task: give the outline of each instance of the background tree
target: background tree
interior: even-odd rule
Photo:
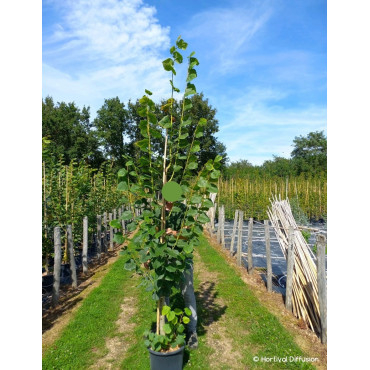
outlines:
[[[254,172],[256,168],[248,160],[244,159],[243,159],[233,162],[232,162],[228,165],[227,166],[224,172],[225,176],[229,178],[234,177],[238,177],[242,178],[247,176]]]
[[[65,102],[59,102],[55,105],[52,98],[48,96],[42,102],[42,136],[48,139],[50,142],[48,149],[55,157],[64,156],[65,163],[69,164],[72,159],[80,160],[84,159],[96,168],[102,163],[104,159],[100,150],[97,139],[92,129],[93,125],[90,122],[90,113],[89,108],[83,107],[82,111],[76,106],[74,102],[66,104]]]
[[[263,163],[262,168],[263,173],[264,173],[269,176],[273,176],[286,177],[294,174],[294,168],[293,168],[291,159],[284,158],[279,156],[273,155],[273,160],[268,160]]]
[[[294,148],[291,154],[297,175],[301,173],[310,173],[314,175],[327,172],[327,139],[325,136],[323,131],[317,131],[315,132],[311,132],[306,136],[295,137],[293,144]]]
[[[124,162],[123,163],[122,155],[127,154],[127,143],[125,143],[125,137],[129,132],[128,112],[125,108],[125,104],[121,102],[117,96],[116,98],[106,99],[103,106],[97,111],[97,116],[94,121],[94,124],[96,128],[96,133],[100,143],[104,149],[104,153],[106,158],[112,159],[116,162],[118,166],[122,166]]]

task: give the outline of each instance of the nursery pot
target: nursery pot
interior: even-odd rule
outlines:
[[[70,263],[64,264],[63,262],[61,265],[61,270],[60,281],[62,285],[70,284],[72,280],[71,277]]]
[[[149,348],[151,370],[181,370],[183,367],[183,363],[184,345],[176,351],[166,353],[158,352],[154,351]]]

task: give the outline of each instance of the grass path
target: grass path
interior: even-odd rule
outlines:
[[[314,367],[310,364],[299,362],[253,362],[253,357],[283,357],[296,356],[307,357],[295,343],[291,334],[280,324],[279,320],[264,307],[234,269],[226,263],[224,257],[206,241],[203,237],[195,256],[194,271],[194,281],[197,303],[199,348],[195,351],[185,351],[185,361],[184,368],[203,369],[276,369],[309,369]],[[120,257],[113,265],[98,287],[84,300],[74,318],[65,329],[58,340],[46,352],[43,359],[43,369],[85,369],[92,368],[113,369],[146,370],[150,368],[148,352],[143,343],[142,333],[155,323],[155,304],[145,290],[137,287],[139,280],[131,277],[131,273],[122,269],[126,258]]]

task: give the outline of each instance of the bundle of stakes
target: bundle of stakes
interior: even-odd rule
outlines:
[[[293,244],[294,258],[294,263],[292,287],[292,303],[293,313],[296,317],[305,321],[310,329],[317,333],[321,332],[318,292],[317,275],[317,268],[313,259],[313,255],[297,225],[293,216],[290,205],[288,200],[282,200],[274,196],[270,199],[271,205],[267,212],[278,239],[281,249],[287,259],[288,251],[288,236],[289,228],[293,226],[294,232]]]

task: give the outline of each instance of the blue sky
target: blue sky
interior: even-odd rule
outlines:
[[[252,163],[258,165],[276,155],[289,157],[294,137],[307,134],[312,131],[326,131],[326,51],[326,1],[316,0],[295,1],[281,0],[262,1],[236,0],[213,1],[197,0],[67,0],[63,1],[45,0],[43,4],[43,97],[50,95],[56,101],[75,102],[79,107],[90,106],[92,119],[103,104],[105,99],[117,96],[124,102],[141,97],[146,89],[152,90],[155,100],[169,97],[168,74],[163,71],[161,61],[168,57],[168,49],[180,34],[189,44],[188,53],[194,50],[199,61],[198,78],[194,81],[198,92],[203,92],[212,106],[216,108],[220,131],[217,136],[226,146],[230,160],[248,159]],[[184,88],[184,74],[179,72],[176,86]]]

